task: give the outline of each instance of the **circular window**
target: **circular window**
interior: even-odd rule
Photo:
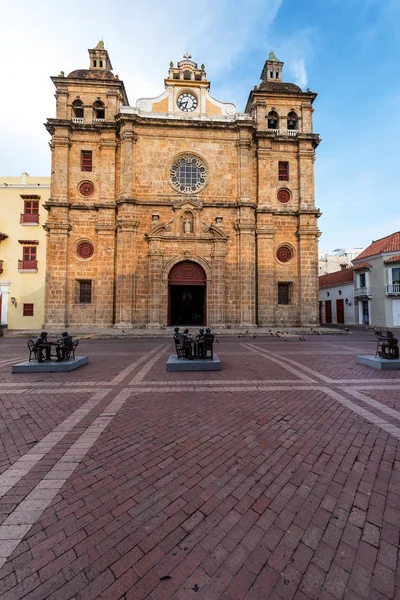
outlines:
[[[93,195],[94,191],[94,186],[92,182],[88,181],[85,181],[79,184],[79,192],[82,196],[89,197]]]
[[[277,198],[280,203],[284,203],[284,204],[289,202],[291,197],[290,194],[290,192],[286,189],[280,189],[277,194]]]
[[[92,257],[94,253],[94,248],[93,244],[87,241],[83,241],[78,244],[76,252],[80,259],[88,259]]]
[[[198,157],[191,155],[185,155],[174,160],[170,170],[170,181],[173,188],[182,193],[194,193],[200,191],[206,184],[207,170],[205,165]]]
[[[293,256],[293,254],[291,248],[287,246],[282,246],[277,249],[276,256],[279,261],[285,263],[291,260]]]

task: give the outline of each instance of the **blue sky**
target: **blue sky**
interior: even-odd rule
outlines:
[[[212,95],[223,101],[234,102],[240,111],[244,110],[249,91],[257,83],[266,58],[271,48],[284,63],[284,80],[294,82],[319,94],[314,104],[314,129],[322,138],[315,165],[316,181],[316,206],[322,210],[320,247],[326,249],[362,246],[400,229],[399,192],[396,185],[400,154],[397,148],[400,129],[400,1],[396,0],[203,0],[184,4],[167,0],[136,1],[72,0],[68,2],[20,0],[0,6],[2,78],[2,92],[0,96],[0,173],[5,176],[27,171],[31,175],[48,175],[50,170],[49,137],[42,124],[55,113],[54,88],[48,76],[88,66],[87,48],[94,47],[101,37],[110,53],[115,72],[124,80],[131,106],[140,97],[161,94],[169,62],[179,60],[187,50],[198,63],[205,63]]]

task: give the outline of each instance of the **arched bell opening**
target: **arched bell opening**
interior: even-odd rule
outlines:
[[[199,264],[189,261],[183,261],[173,266],[168,277],[168,326],[202,326],[206,325],[206,310],[207,288],[206,275],[204,270]]]

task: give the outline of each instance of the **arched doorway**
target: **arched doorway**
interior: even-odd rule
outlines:
[[[177,263],[171,270],[168,279],[168,325],[174,326],[193,325],[197,325],[201,326],[206,324],[206,276],[202,267],[196,263],[188,261]]]

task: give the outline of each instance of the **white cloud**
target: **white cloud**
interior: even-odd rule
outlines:
[[[225,87],[228,73],[234,87],[241,75],[235,71],[237,62],[258,46],[264,46],[266,55],[270,45],[267,41],[269,30],[283,0],[200,0],[186,7],[170,0],[153,0],[149,2],[134,0],[116,0],[112,3],[105,0],[70,0],[67,5],[55,0],[21,0],[17,2],[4,3],[0,16],[2,24],[8,23],[8,27],[3,26],[0,41],[0,55],[7,58],[2,66],[2,79],[7,82],[7,93],[0,94],[0,129],[3,140],[0,146],[0,167],[3,175],[16,174],[27,169],[33,175],[49,172],[48,135],[43,126],[44,121],[55,114],[54,88],[48,76],[88,67],[87,48],[94,47],[102,37],[110,55],[116,74],[124,81],[130,102],[134,104],[139,97],[159,95],[163,90],[163,81],[167,73],[169,62],[180,60],[184,52],[189,51],[195,61],[206,64],[208,79],[218,78]],[[228,96],[225,101],[236,101]]]

